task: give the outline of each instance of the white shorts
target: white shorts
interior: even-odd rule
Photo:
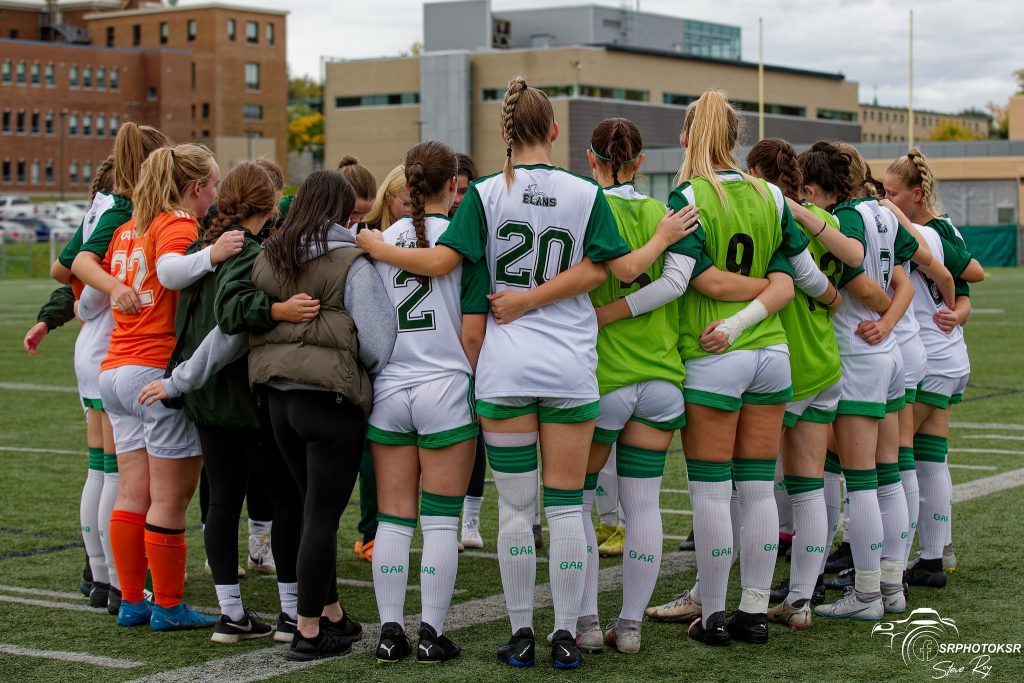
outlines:
[[[578,423],[598,418],[600,401],[589,399],[546,397],[497,397],[484,400],[476,400],[476,409],[479,416],[491,419],[505,419],[532,414],[536,414],[540,423]]]
[[[880,418],[884,418],[886,413],[900,411],[905,405],[905,384],[901,353],[895,347],[892,352],[841,356],[840,398],[837,411],[838,415],[856,415]]]
[[[672,431],[685,425],[684,401],[681,389],[670,382],[662,380],[652,380],[618,388],[600,397],[600,414],[597,419],[593,441],[604,444],[614,444],[617,440],[619,435],[629,421],[635,421],[663,431]]]
[[[368,421],[367,439],[378,444],[396,446],[413,445],[429,449],[443,448],[475,437],[480,430],[474,413],[472,383],[470,375],[457,373],[415,386],[397,391],[380,400],[374,402]]]
[[[907,404],[916,402],[916,394],[919,385],[926,375],[927,352],[919,336],[915,335],[904,343],[899,345],[903,366]]]
[[[794,427],[799,420],[823,424],[831,424],[835,420],[841,392],[840,382],[838,381],[811,396],[799,401],[794,401],[787,404],[784,422],[785,427]]]
[[[686,403],[706,406],[723,410],[734,411],[741,409],[743,404],[774,405],[788,403],[793,397],[788,347],[784,343],[757,349],[730,351],[720,355],[713,355],[685,361],[684,395]]]
[[[115,443],[115,453],[120,454],[143,449],[154,457],[177,459],[200,456],[202,452],[195,427],[185,415],[184,411],[171,409],[158,402],[148,406],[141,405],[137,399],[143,387],[152,381],[163,377],[164,369],[129,365],[100,372],[99,378],[102,401],[113,428]]]
[[[105,311],[81,327],[75,342],[74,359],[74,367],[79,393],[83,399],[99,401],[100,397],[99,376],[99,369],[106,356],[113,324],[112,315],[108,306]]]
[[[962,401],[963,394],[968,384],[969,374],[958,377],[948,377],[937,375],[925,375],[917,394],[917,401],[943,410]]]

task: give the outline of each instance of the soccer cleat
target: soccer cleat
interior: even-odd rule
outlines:
[[[107,612],[112,616],[118,616],[119,611],[122,600],[122,595],[120,590],[111,586],[108,592]]]
[[[881,589],[884,612],[888,614],[897,614],[905,612],[907,605],[902,584],[882,584]]]
[[[720,611],[708,616],[707,627],[703,625],[701,616],[696,617],[688,628],[688,634],[690,638],[709,646],[728,646],[731,642],[731,637],[727,625],[726,612]]]
[[[463,519],[461,527],[461,543],[464,548],[483,548],[483,542],[480,531],[479,517],[467,517]]]
[[[417,662],[423,664],[434,664],[444,662],[458,657],[461,651],[458,645],[442,634],[438,635],[433,627],[422,622],[419,631],[419,641],[417,651]]]
[[[883,619],[884,610],[881,597],[866,602],[859,600],[855,591],[851,588],[845,592],[844,596],[836,602],[815,607],[814,612],[820,616],[838,620],[866,620],[875,621]]]
[[[680,542],[679,547],[679,551],[695,551],[695,547],[694,532],[691,530],[686,538]]]
[[[605,557],[622,556],[624,552],[625,538],[625,531],[624,527],[616,527],[615,531],[606,539],[604,543],[600,544],[598,550],[600,556]]]
[[[601,523],[599,527],[595,531],[596,539],[599,546],[605,542],[616,530],[618,526]]]
[[[297,620],[291,617],[286,613],[282,612],[278,614],[277,622],[277,626],[273,636],[274,642],[289,643],[293,642],[293,637],[297,630]]]
[[[350,617],[345,610],[341,619],[336,622],[331,620],[323,615],[320,619],[321,628],[326,628],[331,629],[348,639],[354,642],[361,640],[363,635],[363,629],[361,624]]]
[[[954,549],[952,542],[951,544],[944,546],[942,557],[944,571],[949,572],[957,571],[958,564]]]
[[[824,581],[824,586],[830,589],[839,590],[846,590],[854,585],[855,575],[855,570],[853,567],[840,571],[836,576]]]
[[[180,603],[172,608],[165,608],[154,604],[150,625],[151,630],[155,632],[187,630],[212,627],[217,622],[216,618],[195,612],[190,606],[184,603]]]
[[[784,601],[768,610],[767,615],[768,621],[788,626],[793,629],[807,629],[811,627],[812,615],[810,605],[805,599],[803,606],[798,608],[790,606]]]
[[[247,609],[241,619],[237,621],[231,620],[227,615],[221,614],[214,626],[211,641],[223,644],[234,644],[244,640],[248,640],[271,636],[274,632],[274,626],[261,622],[255,612]]]
[[[826,594],[826,588],[824,584],[824,578],[823,574],[820,574],[817,579],[814,588],[812,592],[811,603],[813,605],[823,604],[825,602]]]
[[[775,604],[783,602],[788,596],[790,591],[789,578],[781,580],[779,584],[771,588],[769,604]],[[816,605],[824,603],[825,599],[825,587],[822,575],[819,575],[813,590],[811,600],[811,605]]]
[[[696,617],[700,617],[702,608],[700,604],[691,599],[689,589],[674,597],[670,602],[657,606],[645,608],[645,616],[654,621],[673,623],[684,622],[690,622]]]
[[[576,641],[577,645],[583,652],[592,653],[602,652],[605,642],[604,635],[599,626],[597,615],[588,615],[577,618],[576,633]],[[549,644],[553,641],[553,634],[548,637]]]
[[[208,560],[206,560],[203,569],[203,573],[207,575],[212,576],[213,572]],[[246,570],[239,564],[237,570],[237,578],[244,578],[246,574]],[[185,577],[187,582],[187,571]]]
[[[123,627],[131,627],[149,624],[151,620],[152,612],[152,603],[148,600],[144,599],[137,602],[121,601],[117,617],[117,625]]]
[[[93,586],[93,576],[87,552],[86,557],[85,566],[82,573],[82,577],[80,581],[80,590],[85,597],[90,597]]]
[[[555,631],[552,636],[551,648],[553,666],[557,669],[577,669],[582,663],[582,658],[580,650],[573,635],[564,629]]]
[[[784,557],[788,562],[791,558],[792,542],[792,535],[784,539],[780,534],[778,545],[778,557]]]
[[[106,583],[98,582],[94,581],[92,590],[89,596],[89,604],[91,607],[104,609],[108,607],[110,586]]]
[[[740,641],[755,644],[765,644],[768,640],[767,615],[763,613],[749,613],[738,609],[727,618],[727,629],[732,640]]]
[[[945,587],[947,580],[946,572],[943,569],[943,561],[941,558],[931,559],[926,559],[918,558],[908,569],[906,576],[907,583],[911,586],[919,586],[935,588],[941,588]]]
[[[524,627],[515,632],[510,640],[498,649],[497,654],[498,660],[515,668],[526,668],[534,666],[535,656],[535,638],[532,629]]]
[[[294,634],[292,642],[286,653],[286,658],[292,661],[311,661],[325,658],[345,655],[351,651],[351,641],[333,629],[327,628],[321,628],[317,636],[310,638],[305,637],[297,629]]]
[[[536,524],[532,526],[532,531],[534,539],[534,544],[536,549],[541,549],[544,545],[544,541],[543,532],[542,528],[540,524]]]
[[[377,663],[392,663],[400,661],[409,655],[411,651],[411,645],[401,625],[394,622],[389,622],[382,625],[376,654]]]
[[[641,635],[639,626],[624,626],[618,618],[609,624],[604,634],[604,640],[607,645],[614,648],[619,652],[625,654],[635,654],[640,650],[641,644]]]
[[[852,550],[848,542],[842,542],[836,550],[830,554],[826,560],[824,571],[825,574],[837,573],[853,567],[853,561]]]
[[[273,556],[269,533],[264,533],[257,536],[249,536],[248,543],[249,548],[247,566],[249,570],[258,573],[270,575],[276,575],[276,565]]]

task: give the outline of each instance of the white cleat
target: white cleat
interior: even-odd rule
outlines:
[[[480,532],[479,517],[464,517],[461,529],[461,543],[464,548],[483,548],[483,541]]]
[[[885,613],[890,614],[895,614],[904,613],[907,608],[906,598],[902,590],[902,585],[899,590],[890,594],[882,593],[882,601]]]
[[[854,590],[849,589],[841,599],[833,603],[820,605],[814,608],[815,614],[827,618],[841,620],[867,620],[876,621],[882,619],[884,611],[881,597],[865,602],[859,600]]]
[[[253,572],[271,575],[276,575],[276,565],[273,556],[269,533],[264,533],[258,536],[249,536],[248,544],[249,548],[248,561],[248,569]]]
[[[641,634],[639,628],[620,627],[619,621],[615,619],[608,627],[604,634],[604,641],[609,647],[613,647],[619,652],[625,654],[634,654],[640,651],[641,643]]]
[[[812,615],[809,602],[801,608],[793,608],[784,601],[773,607],[769,608],[767,615],[768,620],[771,622],[785,625],[793,629],[807,629],[811,627],[812,619]]]
[[[654,621],[675,623],[680,622],[688,623],[701,616],[702,605],[691,599],[689,589],[680,594],[665,604],[645,609],[645,616]]]

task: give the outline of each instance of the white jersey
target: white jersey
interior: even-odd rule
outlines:
[[[592,181],[548,165],[517,166],[511,190],[500,173],[474,182],[440,243],[459,251],[469,262],[485,261],[493,292],[526,290],[536,287],[588,257],[596,263],[611,260],[629,252],[600,187]],[[532,310],[511,323],[499,325],[489,316],[477,372],[476,395],[481,399],[516,397],[598,399],[596,337],[596,316],[588,295],[582,294]]]
[[[918,336],[920,331],[920,327],[914,314],[912,303],[908,308],[906,312],[897,323],[892,332],[897,342],[901,347],[909,343],[913,338]],[[886,213],[892,213],[887,207],[881,207],[882,211]],[[891,282],[886,294],[892,295]],[[908,268],[908,275],[910,271]]]
[[[75,341],[74,366],[80,394],[83,398],[100,399],[99,379],[100,365],[107,353],[111,331],[114,325],[112,310],[107,299],[107,305],[98,315],[84,323]],[[115,196],[97,191],[82,223],[82,244],[88,242],[104,213],[115,206]]]
[[[916,268],[911,275],[915,288],[915,293],[911,308],[919,325],[921,340],[927,352],[927,374],[951,377],[961,377],[970,373],[970,363],[962,329],[959,325],[948,335],[938,328],[933,319],[934,314],[947,308],[938,287],[928,276]],[[939,235],[932,227],[916,225],[929,247],[935,260],[942,263],[945,259],[944,248]]]
[[[413,274],[377,260],[375,265],[395,309],[398,332],[397,340],[389,361],[374,382],[374,400],[379,401],[400,390],[420,385],[457,373],[471,374],[472,370],[461,343],[462,317],[461,299],[463,267],[459,266],[445,276],[428,278],[423,282]],[[382,233],[385,243],[415,249],[417,240],[411,218],[402,218]],[[430,246],[434,246],[449,224],[447,217],[431,215],[425,218],[425,233]]]

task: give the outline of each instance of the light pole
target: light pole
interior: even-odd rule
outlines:
[[[65,196],[65,183],[66,177],[65,154],[66,117],[68,113],[67,107],[60,109],[60,126],[59,149],[60,195],[60,200],[64,202]]]

